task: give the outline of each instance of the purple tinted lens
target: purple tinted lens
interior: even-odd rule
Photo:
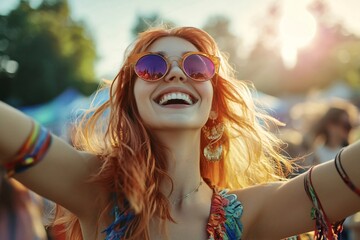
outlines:
[[[198,54],[193,54],[186,57],[186,58],[183,63],[183,67],[186,74],[193,79],[196,80],[202,81],[211,79],[214,76],[215,72],[215,66],[212,60],[205,56]]]
[[[152,81],[157,80],[161,78],[166,74],[167,70],[167,64],[165,60],[160,56],[158,55],[150,54],[142,57],[138,60],[135,66],[135,71],[139,77],[145,80]]]

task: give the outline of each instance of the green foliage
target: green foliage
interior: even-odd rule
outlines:
[[[360,93],[360,38],[356,39],[350,39],[341,42],[332,50],[331,55],[332,58],[335,63],[337,76],[341,79],[345,80],[352,88],[357,89]]]
[[[0,16],[0,81],[2,85],[0,92],[0,99],[15,106],[33,105],[48,101],[55,97],[69,87],[76,88],[85,94],[90,94],[95,90],[98,84],[95,80],[94,65],[96,54],[93,42],[83,23],[72,21],[67,1],[57,0],[46,0],[36,9],[31,8],[28,1],[22,0],[16,9],[11,12],[6,16]]]

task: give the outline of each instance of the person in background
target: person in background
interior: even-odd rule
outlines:
[[[313,137],[314,160],[314,164],[318,164],[326,162],[334,158],[339,151],[344,147],[349,146],[349,139],[350,133],[352,129],[356,123],[358,116],[358,112],[355,106],[349,102],[343,101],[337,101],[330,104],[327,110],[317,123],[315,123],[310,133]]]
[[[48,239],[42,220],[42,209],[40,205],[40,198],[35,199],[35,195],[33,195],[21,184],[15,180],[6,178],[4,169],[0,167],[0,239],[5,240],[23,240],[27,239],[32,240],[43,240]]]

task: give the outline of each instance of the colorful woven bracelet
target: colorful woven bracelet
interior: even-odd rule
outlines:
[[[21,160],[26,154],[28,152],[33,148],[39,135],[40,126],[34,122],[32,122],[32,126],[31,131],[24,143],[16,154],[13,161],[6,163],[5,166],[6,169],[14,168],[14,167],[18,161],[22,161]]]
[[[331,224],[326,215],[324,211],[320,201],[314,189],[312,182],[311,176],[313,168],[312,166],[307,173],[304,179],[304,187],[307,194],[313,204],[311,211],[311,216],[314,221],[315,219],[315,233],[314,240],[320,240],[324,239],[329,240],[336,240],[338,234],[343,230],[342,225],[343,221],[338,222],[334,224]]]
[[[30,133],[28,137],[15,156],[13,161],[6,163],[4,166],[7,172],[7,175],[10,177],[17,173],[21,172],[29,168],[39,162],[43,158],[50,146],[52,140],[51,135],[48,130],[38,124],[38,123],[34,122]]]
[[[341,154],[344,149],[341,149],[338,153],[335,158],[335,166],[338,173],[345,184],[355,193],[359,196],[360,196],[360,189],[355,186],[348,176],[343,167],[341,161]]]

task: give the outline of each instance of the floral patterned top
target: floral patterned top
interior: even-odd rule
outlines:
[[[237,200],[237,196],[234,194],[228,194],[228,190],[218,190],[214,188],[211,205],[210,214],[206,228],[208,235],[208,240],[237,240],[241,239],[243,228],[241,221],[241,218],[243,210],[243,205]],[[106,234],[105,240],[120,240],[124,237],[128,223],[133,219],[134,215],[128,211],[120,211],[116,205],[113,210],[115,218],[114,222],[107,227],[104,231]]]
[[[243,226],[241,222],[241,218],[243,210],[243,205],[237,200],[237,196],[234,194],[228,194],[228,190],[223,190],[219,191],[215,190],[212,198],[212,202],[210,214],[207,226],[208,240],[237,240],[241,239],[243,228]]]

